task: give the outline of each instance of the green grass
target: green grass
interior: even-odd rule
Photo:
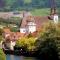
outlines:
[[[45,8],[41,9],[33,9],[31,12],[33,16],[46,16],[50,14],[50,9],[48,8]]]
[[[28,3],[28,4],[32,2],[32,0],[24,0],[24,3]]]

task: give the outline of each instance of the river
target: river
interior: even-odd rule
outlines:
[[[6,60],[40,60],[38,59],[37,59],[33,57],[27,57],[21,56],[11,55],[7,54],[6,56]]]

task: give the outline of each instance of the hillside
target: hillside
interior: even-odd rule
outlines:
[[[0,10],[8,11],[11,10],[15,10],[28,9],[29,10],[33,8],[49,8],[51,6],[50,1],[51,0],[0,0]],[[56,3],[57,7],[60,7],[60,0],[56,0]]]

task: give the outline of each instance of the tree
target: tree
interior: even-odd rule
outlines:
[[[1,35],[0,38],[0,42],[3,41],[3,37]]]
[[[3,31],[4,30],[0,28],[0,35],[2,35]]]
[[[6,57],[1,48],[0,50],[0,60],[6,60]]]
[[[54,23],[50,22],[51,23],[46,23],[43,28],[42,30],[43,30],[40,34],[39,38],[37,40],[37,45],[36,43],[37,47],[39,56],[43,59],[45,59],[50,60],[48,59],[52,60],[51,59],[54,60],[54,59],[57,60],[58,60],[58,48],[56,42],[58,39],[56,39],[60,36],[60,32],[57,24],[56,26]]]
[[[16,45],[17,47],[21,47],[25,48],[26,51],[33,51],[35,49],[35,45],[36,39],[32,37],[28,38],[29,37],[24,37],[22,38],[18,40],[17,39]]]
[[[3,39],[2,34],[3,33],[3,29],[0,29],[0,43]]]

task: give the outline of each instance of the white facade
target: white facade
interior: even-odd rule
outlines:
[[[53,18],[54,22],[54,23],[58,23],[58,15],[56,13]]]
[[[31,32],[32,33],[36,31],[36,27],[34,26],[29,26],[28,30],[29,34]]]
[[[13,42],[11,41],[6,43],[7,48],[11,49],[9,50],[14,50],[14,47],[16,43],[17,42]]]
[[[26,28],[20,28],[20,32],[22,33],[26,33]]]
[[[36,24],[33,22],[28,22],[27,26],[24,28],[20,28],[20,32],[23,33],[27,33],[25,32],[32,33],[36,31]]]
[[[36,24],[33,22],[29,22],[28,25],[28,32],[30,33],[31,32],[32,33],[36,31]]]
[[[16,43],[11,41],[10,44],[10,49],[13,50],[14,50],[14,47]]]

